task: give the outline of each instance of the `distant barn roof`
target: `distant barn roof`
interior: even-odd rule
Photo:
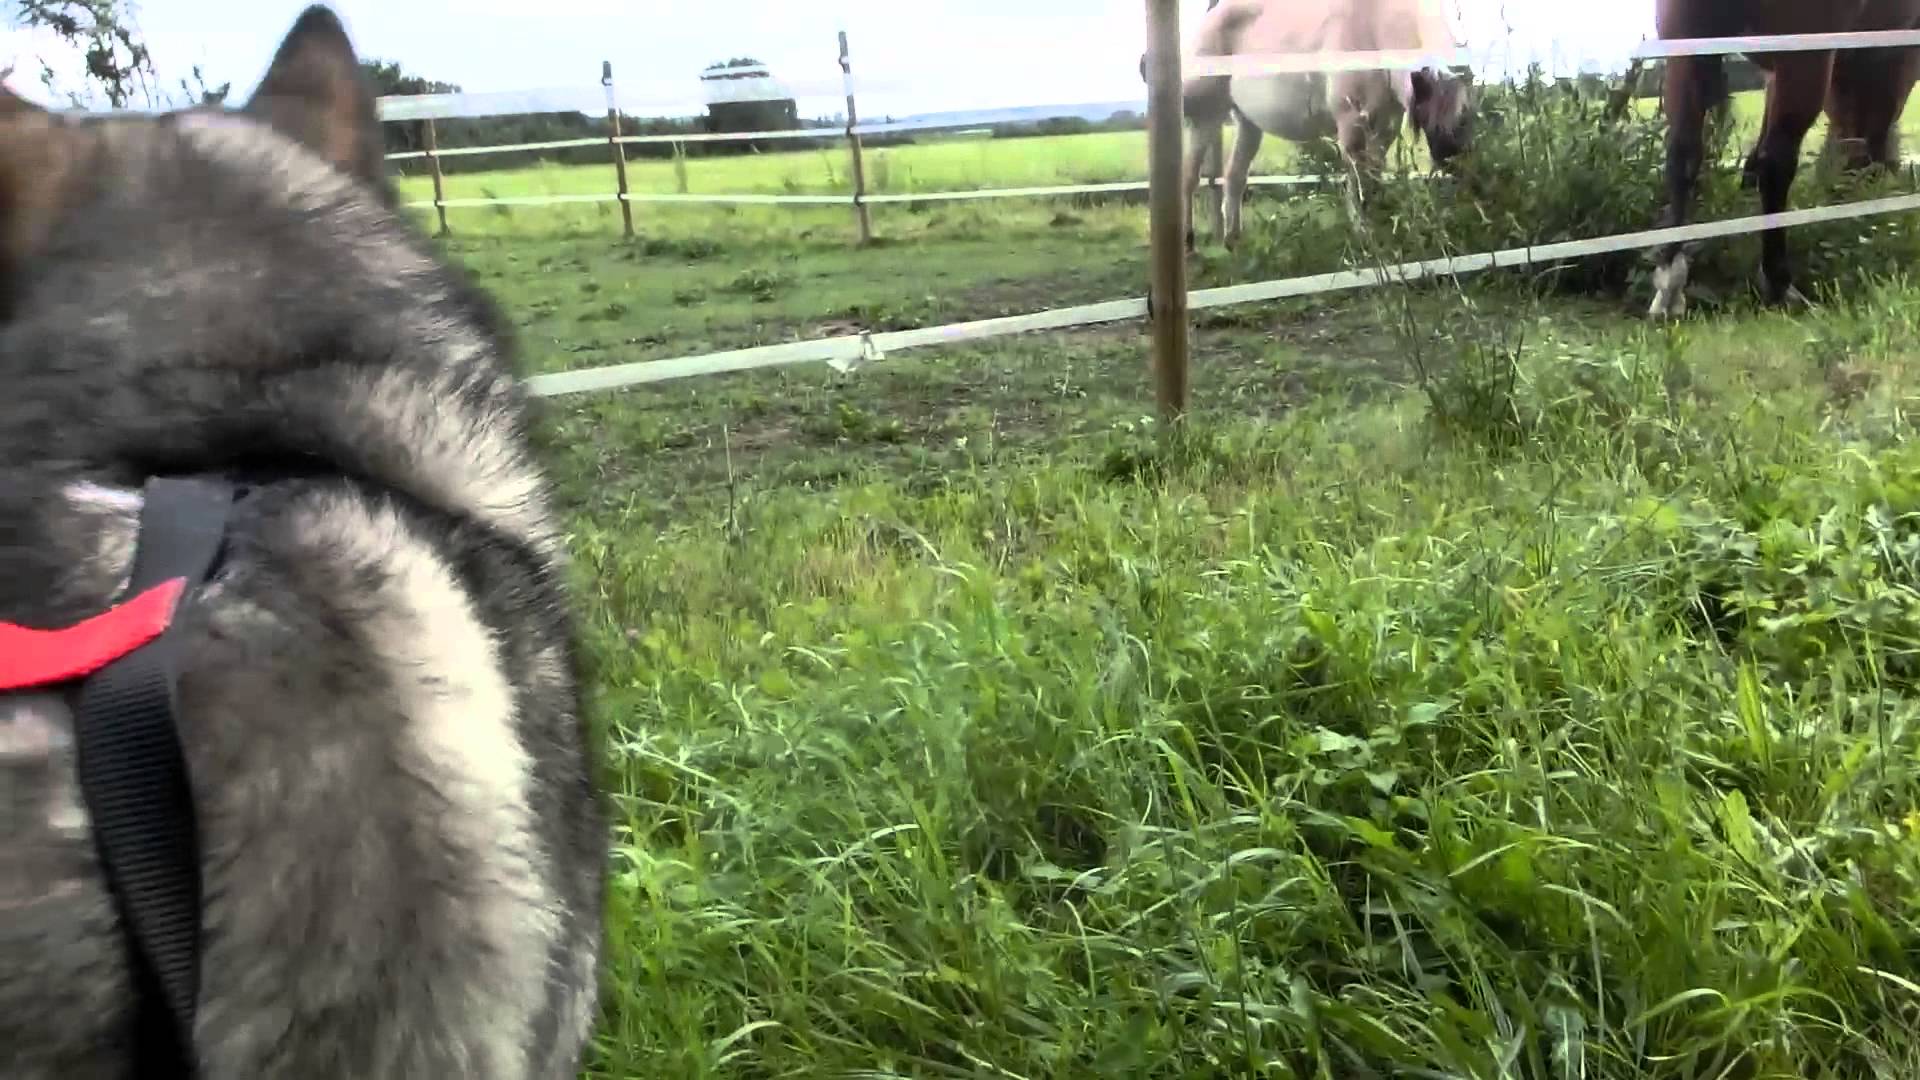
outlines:
[[[772,76],[765,66],[743,66],[709,70],[700,76],[708,105],[743,102],[788,100],[794,96],[784,83]]]

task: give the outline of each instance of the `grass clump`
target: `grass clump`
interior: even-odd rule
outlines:
[[[1548,80],[1536,70],[1522,82],[1476,90],[1476,129],[1471,150],[1425,182],[1396,182],[1373,187],[1361,221],[1351,222],[1333,194],[1285,203],[1263,217],[1242,261],[1263,273],[1286,275],[1321,272],[1343,265],[1378,265],[1614,235],[1658,227],[1664,206],[1665,118],[1653,109],[1616,102],[1618,86],[1601,80]],[[1858,286],[1920,258],[1920,226],[1906,214],[1799,227],[1788,234],[1795,270],[1801,279],[1829,288]],[[1758,136],[1758,121],[1730,108],[1709,115],[1705,167],[1687,220],[1697,222],[1760,214],[1757,191],[1741,189],[1738,164]],[[1523,272],[1533,287],[1564,293],[1618,295],[1651,289],[1652,251],[1625,251],[1536,266]],[[1807,137],[1792,206],[1804,207],[1912,193],[1913,177],[1904,171],[1845,176],[1823,155],[1818,135]],[[1749,295],[1761,244],[1756,234],[1691,246],[1690,292],[1712,308]],[[1330,141],[1301,148],[1302,169],[1323,175],[1344,175],[1345,163]],[[1423,156],[1403,132],[1395,177],[1407,181]]]

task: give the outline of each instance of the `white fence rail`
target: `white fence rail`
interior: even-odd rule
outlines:
[[[1144,192],[1150,188],[1147,181],[1122,181],[1104,183],[871,194],[768,194],[750,193],[690,194],[646,192],[542,195],[408,201],[402,205],[408,209],[473,208],[497,205],[535,206],[626,202],[631,203],[743,205],[844,206],[902,204],[1018,198],[1044,198],[1107,193]],[[1248,177],[1250,187],[1290,187],[1318,185],[1336,179],[1318,174],[1282,174]],[[1224,186],[1224,179],[1202,181],[1213,186]]]
[[[545,397],[624,388],[690,377],[822,361],[845,370],[909,349],[1132,320],[1149,315],[1147,299],[1131,298],[992,319],[899,331],[873,332],[541,375],[528,380],[531,391]],[[1850,220],[1920,210],[1920,195],[1902,196],[1407,263],[1189,291],[1186,304],[1193,310],[1379,286],[1439,276],[1527,266],[1831,221]],[[621,202],[852,205],[1065,195],[1148,190],[1145,181],[935,192],[810,195],[711,195],[632,193],[623,189],[619,193],[434,200],[406,204],[415,208]],[[650,142],[846,138],[859,154],[859,136],[968,127],[1076,114],[1075,107],[1046,106],[927,116],[827,130],[622,136],[392,154],[394,160]],[[589,112],[585,88],[512,93],[443,95],[380,99],[382,120],[427,120],[534,112]],[[1632,54],[1638,59],[1747,53],[1920,46],[1920,31],[1686,39],[1645,42]],[[1190,76],[1419,66],[1451,59],[1429,50],[1400,53],[1336,54],[1192,59],[1185,69]],[[1253,184],[1296,185],[1324,182],[1321,176],[1254,177]],[[597,91],[609,115],[619,114],[610,74]],[[850,70],[836,86],[852,99],[854,83]]]
[[[1837,50],[1920,46],[1920,30],[1900,30],[1789,35],[1678,38],[1643,42],[1632,54],[1635,59],[1662,59],[1670,57]]]
[[[731,142],[804,141],[836,142],[850,138],[948,131],[1127,112],[1144,113],[1145,101],[1115,101],[948,112],[846,126],[735,132],[697,132],[587,137],[522,143],[400,151],[385,155],[388,161],[411,161],[632,145],[692,145]],[[1004,198],[1048,198],[1148,190],[1145,180],[918,192],[824,194],[698,193],[646,193],[564,194],[418,200],[404,204],[413,209],[473,209],[491,206],[536,206],[607,203],[713,205],[863,206]],[[381,98],[382,120],[488,116],[523,111],[584,111],[576,106],[593,94],[612,100],[610,87]],[[1789,38],[1712,38],[1647,43],[1634,55],[1652,58],[1805,48],[1809,39],[1846,39],[1838,48],[1920,44],[1920,31],[1891,33],[1812,35]],[[1449,60],[1448,55],[1406,50],[1401,53],[1340,53],[1311,56],[1197,58],[1191,74],[1320,70],[1328,63],[1345,70],[1373,57],[1369,67],[1412,66]],[[1310,174],[1252,176],[1252,186],[1297,187],[1324,184],[1334,178]],[[1902,164],[1915,165],[1920,158],[1907,157]]]
[[[531,391],[543,397],[616,389],[689,377],[811,362],[828,362],[845,371],[905,349],[980,340],[1028,332],[1065,329],[1144,318],[1149,307],[1142,297],[913,330],[868,333],[534,376],[528,380]],[[1844,204],[1451,257],[1189,291],[1188,304],[1194,310],[1343,291],[1500,268],[1517,268],[1610,253],[1747,234],[1770,229],[1920,210],[1920,195],[1908,195]]]

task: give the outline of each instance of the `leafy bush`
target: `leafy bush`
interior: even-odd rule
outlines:
[[[1517,85],[1485,87],[1476,93],[1477,125],[1471,150],[1426,181],[1416,180],[1406,136],[1393,150],[1400,163],[1387,182],[1371,189],[1360,229],[1353,228],[1337,190],[1285,203],[1256,230],[1252,214],[1243,257],[1254,271],[1279,275],[1320,272],[1342,265],[1375,265],[1613,235],[1658,227],[1664,205],[1665,117],[1641,105],[1610,116],[1611,86],[1599,80],[1548,81],[1536,70]],[[1847,284],[1909,264],[1920,252],[1920,227],[1908,217],[1882,217],[1795,227],[1788,233],[1796,280],[1812,284]],[[1756,137],[1724,111],[1710,115],[1704,168],[1688,221],[1698,222],[1759,214],[1758,192],[1742,189],[1738,165]],[[1650,288],[1653,251],[1625,251],[1530,268],[1526,273],[1542,288],[1566,292],[1642,293]],[[1693,245],[1690,284],[1708,302],[1750,286],[1760,252],[1757,234]],[[1802,208],[1910,191],[1913,186],[1907,174],[1844,176],[1823,158],[1800,168],[1790,205]],[[1332,142],[1301,147],[1301,171],[1342,176],[1347,168]]]

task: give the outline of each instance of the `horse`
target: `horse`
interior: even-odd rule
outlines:
[[[1898,121],[1920,71],[1920,48],[1899,47],[1747,54],[1768,76],[1761,133],[1743,168],[1743,187],[1758,187],[1762,213],[1784,212],[1806,134],[1824,110],[1829,120],[1828,145],[1847,172],[1898,164]],[[1729,36],[1805,34],[1920,29],[1920,0],[1826,0],[1819,4],[1790,0],[1658,0],[1655,15],[1656,35],[1663,40]],[[1728,96],[1723,56],[1675,56],[1667,59],[1663,95],[1668,124],[1665,171],[1668,203],[1660,222],[1665,228],[1686,224],[1703,162],[1705,115]],[[1688,260],[1682,244],[1668,244],[1656,253],[1651,319],[1684,314]],[[1763,231],[1760,270],[1763,294],[1768,304],[1807,303],[1792,280],[1784,228]]]
[[[1230,249],[1237,244],[1249,171],[1264,136],[1270,133],[1297,143],[1334,138],[1353,173],[1349,204],[1356,212],[1363,198],[1364,179],[1378,173],[1402,123],[1409,117],[1438,165],[1465,151],[1471,137],[1470,78],[1428,67],[1412,71],[1373,70],[1189,77],[1183,84],[1183,112],[1194,138],[1186,156],[1183,189],[1188,212],[1187,250],[1195,250],[1192,204],[1203,170],[1210,175],[1209,207],[1212,229]],[[1451,33],[1430,0],[1214,0],[1201,24],[1192,53],[1199,57],[1397,50],[1439,51],[1452,45]],[[1233,154],[1226,170],[1224,199],[1218,183],[1223,146],[1222,126],[1230,116],[1237,123]]]

